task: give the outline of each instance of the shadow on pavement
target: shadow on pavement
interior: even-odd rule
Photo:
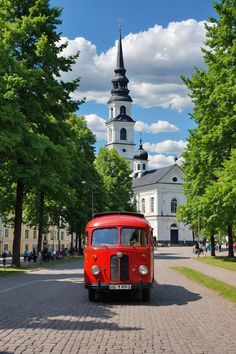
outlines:
[[[189,256],[180,256],[179,254],[175,253],[154,253],[154,259],[168,259],[172,260],[177,259],[191,259],[191,257]]]
[[[96,302],[92,303],[88,301],[88,295],[87,291],[84,287],[82,279],[83,275],[83,261],[55,267],[55,272],[50,275],[50,268],[44,273],[35,272],[1,279],[0,292],[0,311],[1,315],[0,330],[5,329],[31,329],[76,330],[91,331],[101,329],[112,331],[129,331],[141,329],[141,327],[122,326],[118,323],[114,322],[110,320],[117,314],[117,305],[122,307],[121,311],[125,311],[125,306],[151,306],[155,307],[176,305],[181,306],[193,301],[199,300],[202,296],[187,290],[181,286],[154,283],[153,289],[151,291],[151,298],[150,302],[143,302],[139,294],[123,293],[114,293],[105,294]]]
[[[153,289],[156,295],[157,299],[156,301],[158,306],[167,306],[176,305],[180,306],[188,304],[190,302],[197,301],[201,299],[202,297],[199,293],[194,293],[181,286],[177,285],[161,284],[159,284],[155,282],[154,287]]]

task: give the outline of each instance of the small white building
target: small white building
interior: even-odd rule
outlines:
[[[176,214],[177,206],[185,202],[185,198],[182,184],[183,172],[177,164],[154,170],[148,170],[148,153],[143,149],[141,140],[137,151],[135,154],[134,131],[135,122],[132,118],[132,99],[129,94],[128,85],[129,81],[126,76],[126,70],[124,65],[121,36],[120,34],[118,42],[117,60],[115,71],[115,76],[112,82],[111,96],[108,102],[109,110],[109,118],[106,123],[107,129],[107,142],[106,147],[110,149],[115,148],[128,162],[130,166],[134,171],[133,187],[137,205],[137,210],[144,214],[150,223],[153,229],[153,234],[159,242],[163,243],[180,244],[189,243],[193,240],[191,230],[186,226],[176,221]]]

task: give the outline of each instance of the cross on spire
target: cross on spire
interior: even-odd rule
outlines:
[[[142,133],[140,131],[140,147],[142,144]]]
[[[118,18],[118,26],[120,34],[121,32],[121,25],[123,21],[123,19],[122,18]]]

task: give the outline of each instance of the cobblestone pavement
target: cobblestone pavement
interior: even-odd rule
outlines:
[[[95,354],[106,354],[121,353],[128,354],[157,353],[206,353],[227,354],[236,352],[235,326],[236,322],[236,306],[224,300],[212,292],[192,282],[170,269],[169,266],[191,263],[192,252],[190,248],[183,249],[177,248],[163,248],[155,253],[156,282],[152,291],[150,303],[144,303],[137,297],[132,297],[126,293],[121,297],[116,294],[112,298],[106,297],[94,303],[88,303],[87,292],[83,286],[83,277],[82,262],[76,262],[58,265],[52,268],[29,272],[25,274],[0,278],[0,354],[38,354],[59,353],[68,354],[84,353]]]

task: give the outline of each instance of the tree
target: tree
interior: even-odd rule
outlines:
[[[109,211],[135,211],[134,201],[133,200],[132,179],[130,176],[132,172],[127,163],[125,159],[120,156],[118,152],[114,149],[109,150],[106,148],[101,148],[96,159],[96,168],[99,174],[103,180],[106,191],[105,199],[106,201],[106,209]]]
[[[207,33],[206,48],[202,49],[207,70],[201,69],[197,69],[191,78],[182,78],[191,91],[190,95],[194,103],[194,107],[192,117],[197,124],[197,128],[193,129],[190,133],[187,150],[184,154],[185,161],[183,167],[185,174],[185,182],[186,204],[180,211],[182,219],[187,219],[196,228],[197,222],[197,215],[196,208],[201,208],[201,219],[209,220],[208,216],[205,218],[204,211],[201,207],[201,198],[205,195],[207,187],[218,180],[217,170],[224,165],[225,160],[229,160],[232,149],[236,147],[236,77],[235,73],[236,61],[236,34],[235,30],[236,22],[236,0],[222,0],[218,3],[214,3],[214,7],[218,15],[218,18],[210,18],[210,24],[206,25]],[[219,222],[224,218],[228,217],[220,211],[218,218]],[[212,222],[209,226],[209,231],[213,233]],[[208,225],[204,225],[206,230]]]
[[[1,168],[9,177],[16,189],[13,254],[13,263],[20,266],[20,248],[23,199],[26,192],[37,185],[39,191],[43,185],[40,174],[42,169],[48,167],[48,162],[44,166],[45,156],[55,156],[56,153],[62,156],[63,142],[67,136],[65,122],[71,112],[75,111],[81,102],[72,100],[70,94],[75,91],[79,83],[78,79],[66,83],[59,80],[60,72],[68,72],[79,54],[66,58],[61,55],[67,44],[59,44],[60,34],[56,32],[56,27],[60,22],[59,17],[61,12],[60,8],[49,8],[49,0],[14,0],[8,1],[0,0],[0,38],[1,66],[0,70],[3,75],[0,87],[0,101],[3,102],[4,110],[0,115],[0,122],[6,122],[6,128],[1,139],[6,142],[3,146],[7,145],[11,133],[10,128],[14,126],[11,145],[14,147],[10,154],[5,147],[1,152]]]
[[[74,204],[67,204],[65,208],[65,219],[69,224],[71,233],[75,232],[76,236],[76,247],[82,253],[81,241],[82,231],[86,223],[91,217],[92,209],[91,200],[92,190],[93,186],[97,185],[100,191],[102,198],[103,192],[102,194],[103,187],[94,165],[95,155],[94,151],[95,137],[87,127],[84,117],[79,117],[75,114],[72,114],[68,122],[71,131],[70,144],[70,155],[73,162],[73,166],[71,172],[71,179],[70,186],[72,189],[75,196]],[[102,209],[103,206],[103,200],[101,197],[99,204]]]
[[[226,232],[226,229],[229,239],[229,256],[232,257],[234,256],[233,247],[233,226],[236,221],[236,180],[235,176],[236,166],[236,149],[233,149],[229,160],[225,160],[224,165],[216,172],[218,179],[211,184],[207,187],[205,193],[202,197],[202,206],[204,209],[204,214],[208,225],[212,225],[213,229]],[[219,221],[219,215],[223,214],[224,218]]]

